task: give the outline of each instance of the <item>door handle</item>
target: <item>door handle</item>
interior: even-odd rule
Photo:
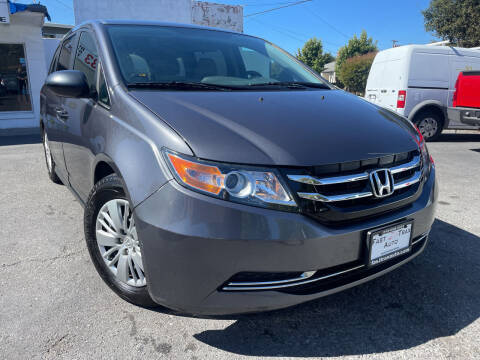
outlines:
[[[69,116],[68,112],[64,109],[60,107],[56,107],[55,110],[56,115],[59,120],[65,121]]]

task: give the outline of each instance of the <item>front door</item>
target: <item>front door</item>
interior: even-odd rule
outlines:
[[[68,130],[68,120],[69,114],[65,108],[66,99],[58,96],[52,91],[46,88],[45,92],[44,124],[47,133],[50,149],[55,163],[56,171],[62,180],[65,181],[69,178],[66,169],[63,150],[63,142]],[[71,69],[71,63],[73,60],[73,55],[76,36],[72,35],[63,41],[58,54],[55,55],[55,59],[50,70],[51,72]]]
[[[85,74],[91,91],[91,97],[78,99],[68,98],[65,104],[66,110],[69,114],[67,134],[63,146],[64,155],[70,183],[73,188],[84,201],[87,197],[92,185],[92,177],[95,155],[93,151],[94,147],[94,123],[97,118],[104,109],[98,105],[97,101],[98,97],[97,87],[98,53],[97,48],[93,34],[87,31],[84,31],[79,33],[79,38],[72,69],[81,71]]]

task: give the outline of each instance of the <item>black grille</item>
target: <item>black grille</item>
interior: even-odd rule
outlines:
[[[397,190],[390,196],[383,198],[377,198],[373,196],[349,200],[330,202],[315,201],[297,196],[297,200],[301,212],[316,219],[324,224],[337,225],[363,219],[381,214],[398,210],[408,206],[420,196],[423,185],[423,180],[411,185]],[[293,193],[320,193],[327,196],[334,195],[340,195],[354,193],[371,192],[370,179],[364,179],[356,181],[339,183],[318,186],[289,180],[287,175],[306,175],[318,178],[326,178],[363,173],[368,173],[374,170],[384,168],[391,168],[409,163],[420,156],[419,150],[409,152],[346,163],[324,165],[305,169],[286,169],[282,170]],[[421,163],[419,167],[393,174],[395,184],[409,179],[422,168]]]

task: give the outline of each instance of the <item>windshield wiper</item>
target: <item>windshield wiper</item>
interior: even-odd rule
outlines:
[[[250,84],[249,86],[261,87],[262,86],[275,86],[293,88],[298,88],[300,89],[308,87],[308,88],[312,88],[331,89],[331,87],[326,84],[322,83],[302,82],[292,81],[290,82],[272,82],[262,83]]]
[[[233,89],[226,86],[196,82],[186,82],[172,81],[170,82],[140,82],[130,83],[126,85],[130,88],[144,88],[167,89],[194,90],[208,90],[225,91],[229,91]]]

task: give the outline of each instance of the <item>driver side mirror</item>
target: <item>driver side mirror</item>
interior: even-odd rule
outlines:
[[[46,79],[44,86],[48,88],[58,96],[74,98],[87,98],[91,95],[87,79],[84,73],[80,71],[76,70],[64,70],[51,73]]]

